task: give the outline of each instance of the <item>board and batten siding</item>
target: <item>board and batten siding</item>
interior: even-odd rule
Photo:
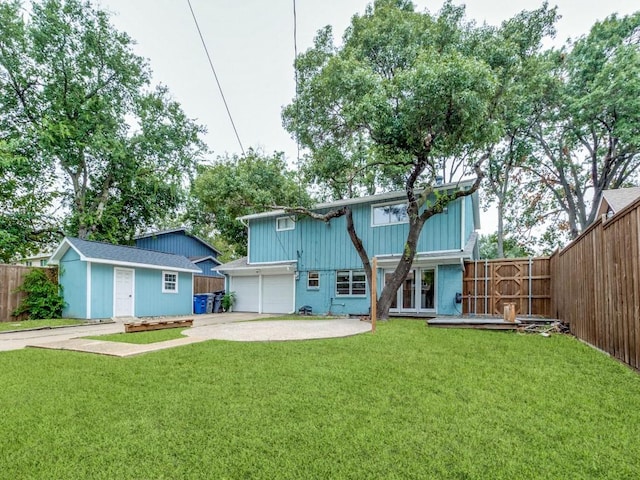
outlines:
[[[193,308],[192,285],[192,273],[188,273],[182,272],[178,273],[178,293],[162,293],[163,279],[162,275],[163,271],[139,268],[135,272],[135,315],[139,317],[165,315],[181,315],[190,314]]]
[[[113,315],[114,289],[113,266],[105,264],[91,263],[91,318],[111,318]]]
[[[340,217],[326,223],[299,216],[293,230],[277,231],[275,227],[276,217],[272,217],[250,220],[250,237],[249,254],[251,263],[286,261],[297,260],[298,271],[361,268],[361,262],[348,236],[346,229],[346,218]],[[371,227],[371,203],[353,205],[353,216],[355,228],[370,256],[390,254],[396,254],[403,251],[409,226],[404,224]],[[426,223],[421,233],[418,243],[418,252],[457,250],[462,249],[463,223],[461,219],[463,198],[449,204],[448,211],[430,218]]]
[[[170,233],[136,239],[135,243],[138,248],[163,252],[172,253],[188,257],[217,256],[217,253],[213,251],[196,239],[190,236],[178,233]]]
[[[59,273],[59,283],[63,288],[63,293],[65,301],[65,306],[62,313],[63,317],[72,318],[87,318],[87,263],[80,260],[79,254],[72,249],[69,249],[62,258],[60,262]]]

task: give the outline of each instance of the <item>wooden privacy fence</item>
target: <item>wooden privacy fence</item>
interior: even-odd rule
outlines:
[[[0,264],[0,322],[19,321],[27,318],[26,314],[14,318],[11,314],[19,305],[26,294],[16,291],[23,283],[25,277],[32,269],[37,267],[30,267]],[[50,278],[57,283],[57,269],[53,268],[43,268],[50,273]]]
[[[572,243],[551,257],[553,309],[555,315],[570,325],[571,332],[579,338],[635,368],[640,370],[640,199],[606,220],[599,219]]]
[[[550,261],[549,257],[487,260],[465,261],[465,268],[463,286],[463,314],[503,315],[505,304],[514,303],[516,315],[541,316],[548,317],[552,316]]]
[[[196,275],[194,277],[194,294],[206,293],[210,293],[226,289],[225,288],[225,279],[216,277]]]

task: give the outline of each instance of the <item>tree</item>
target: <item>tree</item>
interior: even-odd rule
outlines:
[[[13,171],[20,173],[22,181],[44,183],[49,194],[60,199],[65,207],[64,222],[66,232],[84,238],[102,239],[118,242],[130,241],[135,233],[174,213],[184,200],[183,185],[195,172],[196,159],[205,148],[199,138],[204,129],[187,118],[165,88],[150,86],[150,72],[145,60],[133,54],[129,37],[112,26],[106,13],[78,0],[43,0],[31,2],[31,15],[23,15],[18,1],[3,2],[0,6],[0,17],[3,27],[0,33],[0,138],[21,139],[20,154],[33,168]],[[41,212],[48,212],[52,204],[31,196]]]
[[[551,228],[565,230],[570,238],[574,238],[594,221],[603,190],[622,187],[638,180],[637,174],[640,166],[640,40],[640,12],[621,18],[613,15],[593,26],[589,34],[566,46],[562,51],[550,53],[556,57],[556,68],[550,69],[549,94],[540,101],[540,120],[528,135],[536,150],[525,167],[529,175],[524,198],[526,205],[524,211],[538,211],[533,215],[523,215],[519,218],[530,223],[541,221],[543,209],[553,214],[561,213]],[[543,208],[535,208],[539,202]]]
[[[498,239],[499,236],[497,232],[488,235],[481,235],[479,239],[479,251],[481,260],[482,259],[517,258],[533,256],[533,252],[527,246],[522,244],[515,238],[511,237],[503,238],[503,249],[501,253],[499,250]]]
[[[244,156],[235,155],[221,158],[212,166],[201,166],[193,185],[192,192],[195,202],[190,208],[190,219],[192,224],[209,225],[227,245],[231,247],[236,256],[243,256],[247,254],[247,229],[237,218],[248,214],[260,212],[278,205],[310,205],[310,197],[297,180],[294,172],[288,170],[282,153],[278,152],[268,155],[250,148]]]
[[[283,111],[284,125],[309,152],[304,161],[304,170],[309,179],[339,198],[372,191],[376,188],[403,188],[406,194],[409,228],[403,255],[380,295],[377,307],[381,318],[386,318],[392,301],[411,268],[419,235],[427,219],[441,212],[449,202],[477,191],[483,177],[482,165],[503,133],[502,102],[515,79],[513,66],[539,50],[541,38],[555,18],[555,13],[545,5],[537,11],[514,18],[498,29],[464,22],[464,9],[446,2],[438,16],[416,12],[411,2],[404,0],[378,0],[367,8],[364,15],[354,15],[340,47],[334,46],[330,26],[318,32],[314,46],[295,60],[299,83],[297,97]],[[445,167],[460,177],[474,174],[476,181],[468,190],[454,187],[435,196],[434,184]],[[370,285],[372,273],[367,253],[355,230],[349,208],[332,213],[346,216],[349,235],[361,259]],[[313,217],[329,221],[331,215]]]

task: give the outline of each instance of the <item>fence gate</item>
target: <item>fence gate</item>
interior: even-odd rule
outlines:
[[[524,259],[512,259],[482,260],[465,262],[465,266],[463,302],[463,314],[481,314],[502,316],[505,304],[510,303],[515,304],[516,314],[522,316],[526,315],[551,317],[551,304],[550,265],[548,256]]]

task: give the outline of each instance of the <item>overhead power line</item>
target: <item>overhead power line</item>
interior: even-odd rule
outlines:
[[[197,20],[196,15],[192,7],[190,0],[187,0],[195,25],[202,43],[204,49],[212,72],[214,76],[216,82],[225,107],[236,137],[243,155],[246,155],[237,130],[230,111],[215,69],[210,55]]]

